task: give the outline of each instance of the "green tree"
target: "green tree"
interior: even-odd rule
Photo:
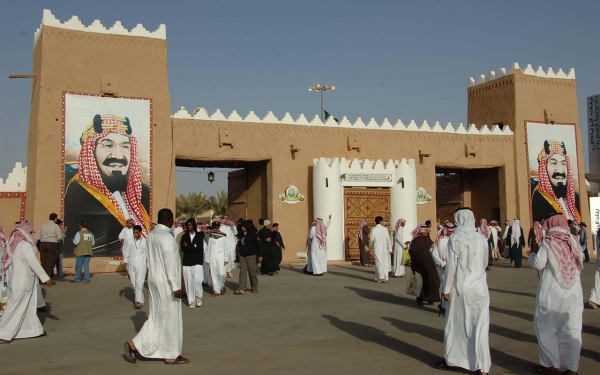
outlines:
[[[213,210],[213,214],[216,216],[222,217],[228,214],[228,195],[226,191],[220,191],[215,198],[215,196],[210,196],[207,200],[207,209]]]
[[[191,192],[186,195],[180,194],[176,199],[176,214],[177,218],[194,218],[199,215],[203,212],[210,208],[208,205],[208,201],[203,193]]]

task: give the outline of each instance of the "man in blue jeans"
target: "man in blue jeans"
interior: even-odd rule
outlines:
[[[89,263],[93,253],[93,247],[95,244],[95,240],[93,234],[87,229],[88,223],[85,221],[81,221],[79,228],[79,232],[74,236],[73,242],[76,246],[74,253],[76,256],[76,266],[75,264],[76,272],[75,279],[70,282],[81,283],[82,266],[84,269],[84,283],[89,283],[90,281]]]

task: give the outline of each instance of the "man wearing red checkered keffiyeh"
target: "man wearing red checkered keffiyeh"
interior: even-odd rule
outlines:
[[[580,199],[579,195],[575,190],[575,186],[570,158],[567,153],[564,142],[555,140],[546,140],[543,147],[538,155],[538,183],[532,194],[532,211],[533,221],[541,221],[545,218],[554,213],[560,213],[566,218],[578,223],[581,221],[580,208]]]
[[[138,145],[136,137],[132,135],[132,128],[128,118],[111,115],[95,115],[91,124],[83,132],[80,139],[81,149],[79,156],[78,171],[68,183],[65,194],[65,220],[73,225],[67,225],[73,236],[80,221],[88,221],[95,233],[107,233],[98,236],[94,255],[117,255],[120,247],[118,236],[127,219],[133,220],[134,224],[139,225],[143,228],[143,236],[147,235],[151,225],[148,213],[149,201],[149,187],[143,183],[138,162]]]

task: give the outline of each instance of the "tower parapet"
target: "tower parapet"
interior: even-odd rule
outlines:
[[[501,68],[497,71],[490,71],[489,75],[482,74],[477,79],[470,77],[468,81],[468,87],[473,87],[479,85],[504,77],[512,75],[517,70],[521,71],[526,75],[534,76],[544,78],[564,79],[575,80],[575,68],[570,68],[566,74],[561,67],[555,72],[552,67],[548,67],[545,71],[541,65],[535,70],[530,63],[523,70],[516,61],[509,69]]]
[[[133,29],[129,30],[124,27],[120,21],[117,21],[112,27],[107,28],[97,19],[92,22],[89,26],[85,26],[77,16],[73,15],[69,20],[62,22],[55,17],[50,10],[44,8],[42,21],[40,26],[36,31],[34,35],[34,48],[37,43],[42,31],[43,26],[47,26],[65,29],[103,34],[122,35],[144,37],[166,40],[166,28],[165,24],[160,24],[158,28],[153,32],[149,31],[141,24],[137,24]]]

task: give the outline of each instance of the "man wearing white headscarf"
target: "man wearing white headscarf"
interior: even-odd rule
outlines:
[[[383,217],[378,216],[375,218],[376,226],[371,231],[371,235],[369,241],[369,246],[374,246],[373,254],[375,259],[375,281],[379,283],[383,283],[388,280],[389,272],[390,254],[392,251],[392,246],[388,230],[383,224],[384,222]]]
[[[0,321],[0,344],[7,343],[15,339],[33,338],[45,335],[42,324],[37,316],[38,303],[37,298],[38,279],[49,287],[53,285],[53,281],[46,273],[38,261],[33,229],[26,220],[17,224],[8,241],[2,260],[2,271],[6,273],[8,279],[7,288],[8,300]]]
[[[546,238],[542,240],[537,254],[533,249],[528,262],[533,268],[542,271],[536,299],[536,308],[534,318],[534,325],[539,345],[540,365],[536,366],[536,372],[544,374],[558,372],[560,367],[567,369],[561,374],[577,374],[582,342],[582,333],[583,296],[580,275],[583,268],[583,251],[576,237],[570,234],[567,221],[562,214],[556,214],[544,220],[542,226],[546,233]]]
[[[432,255],[433,260],[437,268],[441,283],[443,286],[444,278],[444,273],[446,265],[447,255],[447,246],[450,236],[455,228],[454,224],[448,221],[447,220],[444,224],[442,229],[438,235],[438,237],[430,251]],[[439,306],[440,312],[445,314],[445,310],[448,304],[446,300],[442,298],[441,303]]]
[[[491,361],[489,343],[489,306],[490,300],[485,270],[488,263],[488,249],[487,240],[476,231],[474,213],[467,207],[456,211],[454,216],[456,228],[449,240],[447,248],[447,260],[442,291],[444,299],[449,302],[446,315],[444,341],[445,360],[436,363],[437,368],[448,370],[459,368],[466,369],[470,371],[479,371],[483,375],[487,375],[491,366]]]
[[[307,247],[309,248],[310,262],[308,268],[308,272],[312,272],[314,276],[322,276],[327,270],[327,244],[326,240],[327,236],[327,230],[331,222],[331,215],[329,215],[329,219],[327,223],[323,223],[322,218],[317,218],[313,223],[309,231],[307,238]]]
[[[514,268],[521,268],[522,260],[522,250],[525,245],[525,241],[524,237],[523,230],[520,225],[520,221],[517,217],[513,222],[512,226],[509,228],[506,239],[509,244],[509,254],[512,264],[514,261]]]
[[[405,273],[405,260],[404,258],[405,250],[407,247],[403,239],[403,232],[402,228],[406,225],[406,219],[399,219],[396,223],[392,236],[393,256],[394,260],[393,267],[393,273],[396,278],[404,277]]]

